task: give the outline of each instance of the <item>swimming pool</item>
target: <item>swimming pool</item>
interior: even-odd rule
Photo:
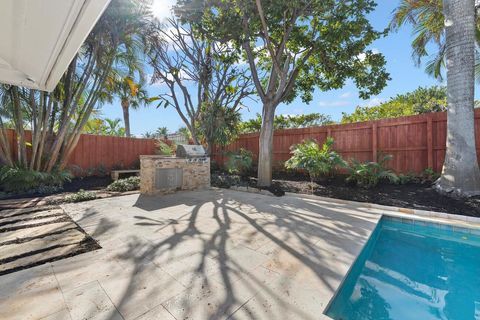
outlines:
[[[480,232],[475,229],[457,228],[451,226],[407,219],[392,218],[383,216],[367,243],[350,270],[342,285],[326,310],[327,315],[335,320],[400,319],[460,319],[480,319]]]

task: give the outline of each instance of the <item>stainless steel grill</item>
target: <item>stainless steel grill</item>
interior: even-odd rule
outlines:
[[[202,145],[186,145],[182,144],[177,146],[176,156],[180,158],[185,158],[190,162],[206,162],[208,158],[206,153],[205,150]]]

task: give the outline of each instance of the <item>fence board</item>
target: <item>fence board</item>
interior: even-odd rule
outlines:
[[[441,171],[445,154],[446,130],[446,113],[439,112],[406,117],[339,125],[309,128],[275,130],[274,139],[273,162],[276,170],[283,170],[283,162],[289,158],[291,146],[309,138],[316,139],[319,143],[323,143],[328,135],[335,139],[334,149],[346,159],[354,158],[360,161],[373,161],[381,154],[392,154],[395,158],[387,165],[399,173],[420,172],[429,167],[433,168],[437,172]],[[258,158],[258,145],[259,133],[242,134],[235,142],[223,149],[219,148],[214,148],[213,160],[222,165],[226,159],[225,152],[243,148],[249,150],[253,153],[255,162]],[[475,109],[475,122],[477,155],[479,155],[480,143],[480,110]]]

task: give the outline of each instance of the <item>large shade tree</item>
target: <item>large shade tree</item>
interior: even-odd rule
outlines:
[[[475,57],[478,52],[478,43],[480,32],[477,12],[479,5],[478,1],[472,0],[403,0],[394,15],[393,26],[397,28],[406,23],[412,24],[416,33],[412,44],[416,58],[428,57],[427,46],[431,43],[437,44],[439,50],[434,57],[428,64],[427,71],[440,78],[442,68],[446,66],[447,84],[447,129],[446,152],[441,177],[436,183],[437,190],[443,193],[462,196],[468,196],[480,194],[480,173],[477,158],[475,138],[474,115]]]
[[[325,0],[301,0],[295,1],[273,0],[180,0],[174,10],[181,18],[194,24],[203,34],[212,39],[231,42],[241,49],[249,66],[256,90],[262,104],[262,123],[259,142],[258,181],[259,186],[267,186],[271,184],[272,173],[273,135],[275,110],[281,102],[291,102],[298,96],[305,102],[311,102],[315,88],[322,90],[336,89],[342,87],[347,79],[352,79],[359,89],[360,97],[366,98],[373,94],[378,94],[385,85],[389,77],[384,68],[385,61],[382,55],[367,49],[370,44],[383,34],[374,30],[365,16],[375,8],[374,0],[341,1]]]
[[[6,85],[0,86],[0,97],[2,101],[0,116],[0,161],[11,166],[17,165],[33,170],[50,172],[56,168],[65,169],[68,159],[78,142],[81,132],[95,109],[101,103],[104,96],[106,81],[112,70],[126,63],[125,57],[133,45],[139,44],[136,40],[143,33],[150,17],[148,0],[113,0],[100,19],[69,66],[56,88],[51,93]],[[18,138],[17,144],[19,152],[18,157],[10,153],[11,147],[6,135],[5,123],[13,123]],[[27,143],[26,129],[30,129],[32,134],[31,143]]]

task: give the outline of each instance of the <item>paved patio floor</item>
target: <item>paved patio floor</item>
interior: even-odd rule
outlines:
[[[143,320],[152,319],[324,319],[323,311],[381,216],[371,210],[295,196],[274,197],[224,190],[209,190],[196,192],[181,192],[167,196],[151,197],[132,195],[63,206],[65,211],[88,233],[101,244],[102,249],[6,275],[0,277],[0,319],[139,319]]]

